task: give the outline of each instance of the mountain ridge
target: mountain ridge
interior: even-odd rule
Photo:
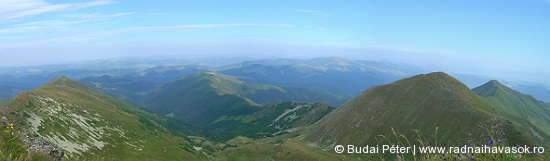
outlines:
[[[325,103],[315,103],[315,100],[323,100],[318,96],[332,97],[323,93],[318,94],[311,90],[300,91],[300,89],[280,87],[270,85],[249,83],[240,80],[236,77],[213,72],[202,72],[186,76],[166,84],[150,95],[144,106],[149,111],[168,116],[187,122],[197,127],[200,132],[208,138],[220,141],[226,141],[240,135],[252,138],[267,136],[276,135],[291,128],[298,128],[313,123],[307,121],[295,124],[294,122],[303,119],[299,117],[310,117],[314,120],[318,120],[327,113],[324,112],[307,111],[297,110],[300,107],[307,106],[307,109],[314,109],[322,111],[332,111],[332,106]],[[274,115],[286,117],[280,127],[261,127],[260,125],[270,125],[272,121],[276,122],[279,120],[268,120]],[[293,117],[283,114],[288,112],[293,113]],[[250,129],[242,128],[249,125]],[[305,105],[297,102],[307,102]]]
[[[178,160],[186,158],[190,159],[203,157],[202,154],[196,154],[192,144],[185,135],[179,134],[175,131],[170,131],[171,127],[164,126],[168,120],[145,112],[125,102],[113,98],[78,82],[65,77],[60,77],[36,89],[22,93],[12,100],[2,111],[13,123],[19,129],[30,136],[41,137],[62,147],[65,151],[65,158],[69,160],[95,160],[99,156],[105,159],[123,160],[146,159],[157,159]],[[162,151],[168,151],[169,156]]]
[[[482,145],[491,139],[500,138],[506,138],[508,143],[515,145],[536,145],[535,141],[526,138],[505,118],[494,115],[495,110],[492,104],[480,97],[459,81],[443,72],[427,73],[400,80],[390,84],[375,86],[370,88],[320,120],[303,133],[303,138],[313,144],[328,149],[332,148],[336,145],[368,145],[381,144],[380,140],[395,135],[402,135],[410,140],[422,138],[431,146]],[[433,134],[434,131],[436,135],[421,136],[421,133]]]
[[[522,131],[533,133],[531,136],[541,136],[537,138],[543,142],[548,142],[546,138],[550,135],[550,106],[543,102],[535,99],[534,97],[516,91],[506,86],[495,80],[490,81],[472,90],[488,101],[494,104],[497,108],[497,113],[504,116],[509,116],[511,121],[517,124],[523,124],[526,126],[521,126]],[[545,134],[541,134],[531,126],[535,126]]]

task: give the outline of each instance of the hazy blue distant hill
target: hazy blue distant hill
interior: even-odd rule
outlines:
[[[121,77],[138,81],[144,81],[151,82],[157,84],[163,84],[177,79],[187,75],[202,71],[208,70],[208,67],[199,65],[186,65],[170,66],[166,66],[162,65],[131,73],[127,73]]]
[[[228,66],[226,70],[221,71],[221,73],[242,77],[245,80],[258,83],[271,84],[279,86],[300,87],[317,88],[335,93],[339,93],[350,97],[355,96],[371,86],[389,83],[398,79],[415,74],[422,70],[418,68],[413,68],[405,65],[389,64],[371,61],[358,61],[331,57],[327,58],[316,58],[308,60],[280,59],[253,61],[245,62]]]
[[[0,97],[13,97],[22,91],[36,88],[53,79],[64,76],[79,80],[90,77],[99,77],[103,75],[108,75],[114,78],[122,78],[140,82],[145,81],[160,85],[179,78],[186,75],[202,71],[213,70],[230,75],[238,76],[245,80],[257,83],[288,87],[297,87],[316,88],[348,97],[356,96],[369,87],[392,82],[396,80],[421,73],[430,72],[428,68],[400,63],[392,63],[379,61],[357,60],[351,60],[334,57],[322,57],[305,60],[299,59],[262,59],[231,57],[233,58],[213,57],[186,59],[178,57],[162,57],[130,58],[118,58],[114,59],[71,62],[48,65],[13,67],[6,67],[0,68],[0,84],[4,90],[0,91]],[[531,83],[522,83],[502,81],[513,89],[530,95],[545,102],[550,102],[550,90],[547,86]],[[471,88],[492,79],[489,77],[464,74],[452,74]]]
[[[550,88],[544,85],[535,83],[522,82],[516,83],[512,81],[502,81],[502,83],[506,85],[510,88],[519,92],[523,93],[528,94],[539,100],[541,100],[546,102],[550,102]],[[472,75],[464,74],[453,74],[453,76],[454,76],[469,87],[472,88],[478,87],[480,84],[484,84],[490,80],[495,79],[487,76]]]
[[[0,85],[4,90],[0,91],[0,97],[13,97],[23,90],[28,90],[37,88],[49,81],[59,77],[64,76],[79,80],[85,79],[89,80],[95,77],[99,77],[103,75],[108,75],[117,78],[123,78],[138,82],[148,82],[160,85],[191,73],[205,70],[207,67],[196,65],[184,65],[170,66],[170,64],[177,63],[182,63],[186,61],[159,60],[155,61],[151,60],[143,62],[126,61],[120,60],[113,60],[111,61],[89,61],[78,63],[74,63],[54,65],[34,66],[11,68],[0,75]],[[166,65],[157,65],[160,63],[166,63]],[[108,92],[110,95],[114,92]],[[139,89],[141,87],[135,87]]]
[[[539,100],[541,100],[546,102],[550,102],[550,89],[547,87],[543,85],[535,85],[519,84],[515,84],[512,86],[509,87],[520,92],[531,95],[532,96]]]
[[[18,87],[16,87],[8,85],[0,85],[0,98],[6,98],[13,97],[20,93],[21,92],[28,90],[29,89]]]
[[[134,102],[140,99],[146,94],[150,92],[160,85],[154,83],[146,81],[138,81],[129,79],[119,78],[112,77],[108,75],[105,75],[97,77],[88,77],[79,81],[91,87],[99,90],[116,98],[132,102]]]

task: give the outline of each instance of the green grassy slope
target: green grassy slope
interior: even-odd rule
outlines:
[[[494,116],[494,109],[493,105],[481,98],[456,79],[444,73],[440,72],[420,75],[405,79],[386,85],[372,87],[331,113],[309,128],[304,135],[305,139],[322,147],[331,148],[335,145],[340,144],[345,145],[349,144],[358,145],[389,144],[385,139],[395,135],[392,128],[398,133],[411,140],[411,144],[421,144],[414,140],[421,138],[432,146],[481,145],[492,139],[506,139],[508,144],[513,145],[535,145],[533,141],[526,138],[510,122],[503,118]]]
[[[204,72],[190,75],[176,81],[171,82],[165,85],[156,92],[150,95],[149,99],[144,101],[144,106],[150,111],[175,118],[184,121],[193,125],[207,138],[218,141],[225,141],[237,136],[244,136],[253,138],[267,136],[284,132],[287,129],[298,127],[312,123],[307,121],[298,121],[289,125],[286,121],[284,126],[278,127],[274,125],[270,126],[272,119],[282,115],[289,110],[302,106],[306,106],[299,103],[285,103],[260,105],[255,101],[265,102],[287,100],[305,100],[300,98],[316,97],[317,95],[307,93],[295,88],[289,89],[269,85],[255,84],[251,84],[243,82],[234,77],[212,72]],[[326,103],[306,103],[309,109],[324,109],[319,113],[323,116],[334,108]],[[310,111],[296,110],[294,114],[300,120],[305,118],[314,120],[320,119],[320,115],[309,113]],[[294,122],[294,119],[288,121]]]
[[[219,77],[213,77],[207,73],[201,73],[188,76],[176,81],[171,82],[165,85],[156,92],[150,95],[148,100],[145,101],[145,107],[150,111],[165,115],[169,114],[175,118],[181,119],[189,123],[199,126],[207,126],[211,124],[221,116],[237,116],[251,114],[257,111],[261,110],[260,106],[250,100],[231,93],[239,87],[223,84],[231,84],[236,82],[221,81]]]
[[[214,159],[215,161],[230,160],[248,160],[261,161],[284,160],[310,160],[323,161],[346,160],[358,160],[373,159],[377,160],[376,156],[370,155],[372,156],[351,157],[347,155],[338,154],[333,151],[324,151],[320,149],[309,146],[306,142],[298,139],[289,139],[290,136],[285,135],[285,136],[269,138],[260,139],[253,141],[246,141],[238,142],[240,146],[228,148],[216,155]]]
[[[495,105],[498,114],[510,119],[513,123],[523,125],[525,125],[520,127],[522,131],[531,133],[534,139],[544,143],[546,139],[545,136],[550,136],[550,106],[549,106],[543,102],[537,100],[531,96],[520,93],[509,88],[495,80],[493,80],[473,89],[473,91]],[[542,130],[543,134],[539,133],[538,129]],[[538,128],[534,128],[530,125],[534,125]]]
[[[198,159],[203,156],[202,152],[194,150],[193,144],[187,141],[187,137],[176,132],[175,128],[185,128],[180,125],[175,125],[168,119],[149,114],[127,103],[113,98],[75,81],[62,77],[44,85],[37,89],[20,94],[2,111],[14,124],[26,134],[44,138],[64,148],[66,153],[64,159],[71,160],[181,160]],[[174,125],[169,127],[163,125]]]
[[[240,132],[235,134],[253,138],[270,136],[274,136],[291,132],[301,129],[302,127],[306,127],[314,123],[336,108],[327,103],[314,103],[292,102],[276,102],[274,103],[269,103],[262,107],[262,110],[250,115],[245,115],[234,117],[224,116],[216,121],[223,122],[230,121],[232,124],[225,123],[224,126],[229,127],[235,131]],[[215,123],[212,127],[220,128]]]

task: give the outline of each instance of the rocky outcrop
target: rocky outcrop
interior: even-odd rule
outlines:
[[[61,160],[64,155],[64,151],[62,148],[55,144],[49,141],[45,140],[41,138],[35,138],[26,136],[21,134],[17,137],[24,143],[24,145],[28,147],[30,151],[33,151],[37,153],[49,155],[50,156],[57,161],[61,161]],[[1,127],[3,128],[9,125],[10,124],[7,118],[6,117],[2,117],[0,123]]]
[[[64,155],[64,151],[62,148],[55,144],[49,141],[45,140],[41,138],[23,137],[21,137],[22,142],[27,146],[29,147],[29,150],[39,153],[48,155],[55,159],[57,161],[61,161],[61,160]]]

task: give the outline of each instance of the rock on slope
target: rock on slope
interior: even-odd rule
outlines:
[[[82,84],[64,77],[61,77],[34,90],[22,93],[15,98],[2,111],[21,130],[32,137],[39,137],[61,146],[65,151],[65,159],[73,160],[181,160],[197,158],[201,156],[201,152],[194,151],[192,145],[187,140],[186,136],[169,131],[163,124],[164,119],[147,113],[127,103],[115,99]]]

